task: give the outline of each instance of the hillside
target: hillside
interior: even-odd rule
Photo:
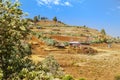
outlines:
[[[51,21],[41,21],[43,22],[38,22],[37,26],[40,26],[40,28],[34,27],[30,30],[32,30],[34,34],[29,42],[30,43],[32,44],[32,60],[36,62],[41,61],[41,59],[43,59],[48,55],[53,55],[60,65],[65,73],[68,74],[72,75],[73,77],[78,79],[80,78],[84,78],[87,80],[114,80],[114,77],[118,75],[119,71],[118,70],[120,67],[120,66],[115,66],[120,63],[119,54],[119,48],[120,48],[119,44],[117,44],[113,43],[111,49],[110,46],[109,48],[107,43],[90,43],[92,42],[96,41],[94,40],[99,40],[100,38],[104,39],[105,38],[111,38],[108,36],[102,36],[102,34],[97,30],[82,26],[72,26],[64,25],[59,23],[57,26],[52,26],[56,24],[55,23]],[[71,47],[69,44],[64,47],[64,46],[57,47],[56,44],[60,43],[73,42],[71,41],[76,42],[74,41],[79,42],[88,43],[89,41],[90,45],[80,45],[79,47],[75,46]],[[51,26],[49,25],[52,24]]]
[[[100,39],[105,38],[110,38],[110,36],[102,35],[98,30],[94,29],[84,26],[70,26],[63,23],[51,21],[40,21],[36,24],[42,28],[40,29],[38,29],[35,27],[31,30],[36,31],[37,31],[44,34],[45,35],[50,37],[59,41],[73,41],[88,42],[92,42],[93,40],[93,42]]]

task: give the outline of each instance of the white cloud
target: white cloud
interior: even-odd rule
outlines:
[[[52,2],[56,5],[59,5],[60,4],[60,0],[54,0],[54,2]]]
[[[49,6],[54,5],[67,6],[71,6],[72,4],[71,5],[70,1],[57,0],[36,0],[39,5],[42,6],[42,5]]]
[[[37,0],[37,2],[39,5],[43,5],[45,3],[40,2],[42,1]]]
[[[60,0],[37,0],[38,4],[42,5],[46,5],[53,4],[58,5]]]
[[[70,2],[67,1],[63,3],[65,4],[63,5],[67,6],[71,6]]]

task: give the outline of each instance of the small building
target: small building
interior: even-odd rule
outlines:
[[[65,47],[64,43],[58,43],[60,42],[56,43],[55,47],[62,48],[64,49]]]
[[[74,42],[69,42],[70,46],[74,47],[78,47],[82,44],[81,43],[77,41],[72,41]]]
[[[91,44],[90,43],[84,42],[72,41],[74,42],[69,42],[69,45],[73,47],[79,47],[84,45],[85,46],[86,44],[86,46]]]

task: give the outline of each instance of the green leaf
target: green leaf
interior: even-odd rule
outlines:
[[[26,30],[24,26],[22,26],[19,28],[23,31],[25,31]]]

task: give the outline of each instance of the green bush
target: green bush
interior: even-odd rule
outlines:
[[[87,80],[85,78],[81,78],[78,80]]]
[[[37,37],[38,38],[39,38],[43,37],[43,33],[41,32],[31,32],[31,34]]]
[[[65,46],[69,46],[69,43],[67,42],[63,42],[63,43]]]
[[[27,65],[23,68],[22,69],[20,72],[17,72],[10,75],[11,76],[6,79],[11,80],[52,80],[56,78],[60,79],[61,80],[61,78],[62,78],[64,74],[62,70],[61,70],[59,65],[56,60],[55,60],[53,56],[50,56],[46,57],[43,61],[38,63],[38,64],[35,65],[32,61],[26,60],[27,61],[23,64]],[[0,74],[2,74],[1,72]],[[1,76],[2,78],[2,75]]]
[[[120,80],[120,74],[115,76],[115,80]]]
[[[54,46],[56,42],[56,41],[42,34],[44,33],[40,32],[39,33],[37,32],[32,32],[32,34],[36,36],[38,38],[44,42],[49,46]]]
[[[45,72],[49,72],[54,76],[58,77],[62,77],[63,76],[63,72],[61,71],[60,66],[54,58],[53,56],[49,56],[45,58],[46,59],[41,62],[42,64],[42,68]]]
[[[40,39],[42,40],[49,46],[54,46],[56,43],[56,41],[52,39],[47,37],[44,37]]]
[[[70,75],[66,75],[61,79],[64,80],[74,80],[74,78]]]

